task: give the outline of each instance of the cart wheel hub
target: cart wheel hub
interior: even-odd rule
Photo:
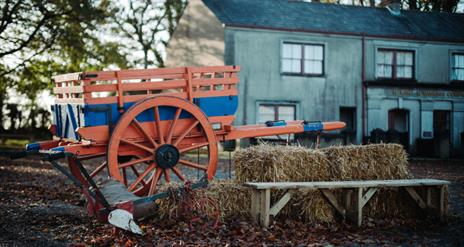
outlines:
[[[157,165],[164,169],[172,168],[173,167],[178,163],[180,156],[178,149],[174,146],[169,144],[163,144],[156,150],[155,155],[155,159],[157,163]]]

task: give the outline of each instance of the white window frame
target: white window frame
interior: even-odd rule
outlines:
[[[301,41],[281,41],[280,66],[280,70],[283,75],[307,76],[317,77],[321,77],[325,75],[326,64],[326,45],[323,43],[299,42]],[[284,59],[292,59],[284,57],[284,46],[288,44],[293,45],[299,45],[301,50],[300,55],[300,71],[298,72],[284,71]],[[316,59],[307,59],[305,51],[307,47],[312,47],[310,46],[317,47],[322,47],[322,60]],[[305,71],[305,61],[321,61],[321,73],[310,73]]]
[[[401,80],[405,81],[416,80],[417,57],[417,53],[415,49],[401,48],[393,47],[376,47],[376,56],[374,61],[375,71],[375,75],[377,79],[390,80],[397,80],[401,81]],[[397,73],[398,67],[397,53],[411,53],[412,55],[412,62],[411,77],[398,77]],[[392,60],[391,77],[389,77],[379,76],[379,66],[378,60],[380,55],[379,55],[381,51],[386,52],[392,52]]]
[[[464,64],[458,66],[460,67],[456,67],[455,64],[455,60],[454,56],[460,56],[464,57],[464,51],[453,51],[451,52],[450,71],[450,77],[451,81],[464,81],[464,77],[462,78],[455,78],[454,75],[454,70],[457,68],[461,70],[462,69],[464,69]]]

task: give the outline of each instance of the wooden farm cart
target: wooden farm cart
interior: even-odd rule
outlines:
[[[53,106],[53,123],[50,129],[54,135],[53,140],[44,142],[29,144],[27,149],[29,153],[42,153],[60,170],[82,188],[88,200],[88,212],[105,220],[109,212],[116,208],[122,208],[140,218],[146,215],[148,205],[157,199],[168,194],[158,192],[159,184],[174,181],[180,182],[195,181],[193,187],[204,186],[215,176],[218,160],[218,142],[243,138],[289,134],[316,131],[327,131],[341,129],[346,125],[342,122],[272,121],[261,124],[235,127],[231,125],[238,106],[238,66],[219,66],[215,67],[191,67],[88,72],[59,75],[54,77],[56,100]],[[109,175],[110,179],[97,186],[95,179],[100,174]],[[70,172],[55,160],[66,157]],[[85,165],[88,160],[95,160],[101,162],[95,167]],[[198,171],[204,174],[203,179],[195,179]]]
[[[445,195],[445,190],[450,183],[449,181],[432,179],[403,179],[401,180],[373,180],[351,181],[330,181],[308,182],[252,182],[243,184],[246,186],[252,188],[252,195],[250,212],[253,218],[263,226],[267,227],[270,222],[270,216],[276,216],[284,206],[288,203],[291,198],[293,193],[298,193],[294,190],[319,190],[328,203],[344,218],[352,219],[360,227],[362,223],[362,212],[364,207],[376,192],[381,188],[403,188],[417,204],[422,209],[433,213],[441,219],[446,215]],[[271,190],[286,190],[286,193],[273,205],[271,205]],[[343,192],[343,200],[341,203],[331,190],[338,190]],[[424,195],[420,194],[417,189],[425,189]]]

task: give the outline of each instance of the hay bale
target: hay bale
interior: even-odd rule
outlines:
[[[236,217],[247,217],[249,213],[251,193],[250,189],[244,187],[240,185],[233,180],[222,180],[220,181],[213,181],[208,187],[195,190],[195,200],[202,200],[206,203],[205,212],[199,212],[199,213],[213,217],[218,213],[221,219]],[[177,199],[170,197],[158,201],[157,219],[174,219],[178,218],[180,203],[181,198]],[[181,185],[171,185],[171,187],[177,187]]]
[[[325,155],[330,167],[330,176],[325,179],[334,180],[369,180],[392,179],[406,179],[411,177],[408,170],[407,154],[402,146],[398,144],[372,144],[370,145],[363,145],[337,146],[320,149]]]
[[[324,155],[321,151],[317,150],[294,146],[280,146],[265,144],[255,146],[237,151],[234,156],[234,160],[236,179],[238,183],[251,182],[268,182],[301,181],[316,181],[329,176],[328,166],[328,162]]]

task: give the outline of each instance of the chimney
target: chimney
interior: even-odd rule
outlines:
[[[379,3],[379,7],[383,7],[387,8],[391,15],[398,16],[401,14],[401,0],[382,0],[380,4]]]

